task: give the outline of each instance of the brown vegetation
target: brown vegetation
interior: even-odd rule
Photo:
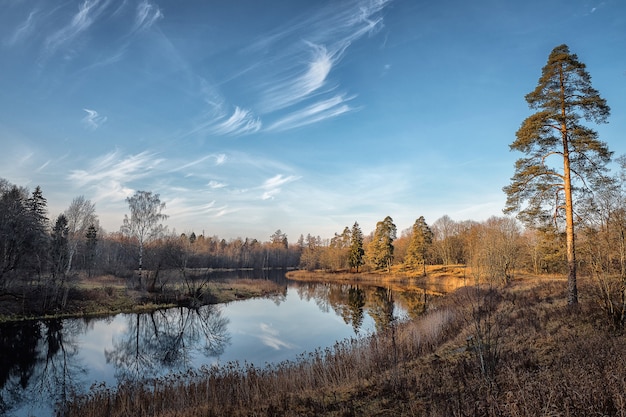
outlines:
[[[593,297],[582,298],[579,307],[567,307],[564,280],[518,279],[505,288],[473,287],[463,288],[444,298],[420,319],[397,324],[386,332],[363,339],[349,340],[304,356],[300,360],[261,368],[245,364],[231,364],[169,377],[142,385],[128,384],[114,389],[102,388],[75,399],[58,415],[73,416],[218,416],[295,416],[416,415],[445,416],[458,415],[511,416],[564,415],[573,416],[606,415],[626,415],[626,365],[623,360],[626,350],[626,338],[615,333]],[[582,281],[583,294],[593,294],[595,290],[593,283]]]
[[[406,269],[401,265],[392,267],[390,272],[380,270],[356,273],[344,271],[331,272],[321,271],[294,270],[286,273],[287,278],[298,281],[317,282],[343,282],[353,284],[382,285],[397,291],[416,291],[421,293],[426,289],[428,293],[439,295],[450,293],[461,287],[466,286],[472,279],[465,265],[426,265],[427,274],[425,275],[412,269]]]
[[[67,317],[94,316],[146,311],[179,305],[224,303],[231,301],[280,293],[284,289],[275,282],[269,280],[249,279],[206,280],[201,299],[192,299],[177,272],[171,272],[172,277],[167,278],[168,285],[157,292],[139,290],[128,285],[128,279],[109,275],[103,275],[95,277],[77,276],[68,281],[66,303],[63,308],[56,311],[46,306],[42,299],[45,295],[46,289],[42,286],[24,286],[21,290],[17,288],[11,293],[0,294],[0,321],[6,321],[50,317]],[[161,273],[167,275],[169,270]]]

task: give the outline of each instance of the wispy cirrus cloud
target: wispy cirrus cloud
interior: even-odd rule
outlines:
[[[158,21],[164,17],[164,16],[161,10],[157,5],[153,4],[146,0],[143,0],[137,7],[135,18],[134,31],[139,31],[148,29]]]
[[[107,117],[99,115],[97,111],[90,109],[84,108],[83,110],[88,114],[82,118],[82,122],[85,127],[91,130],[95,130],[107,121]]]
[[[243,55],[250,59],[235,76],[221,81],[227,84],[236,79],[249,77],[253,84],[251,91],[254,96],[249,104],[244,105],[231,105],[220,84],[208,81],[210,77],[199,77],[199,90],[207,107],[201,116],[183,136],[198,135],[218,135],[237,136],[264,131],[283,131],[319,122],[355,110],[348,102],[357,96],[340,91],[341,85],[332,78],[333,71],[355,41],[378,32],[383,26],[382,11],[391,0],[353,0],[348,2],[333,3],[326,7],[312,7],[304,19],[296,19],[270,33],[260,37],[244,49]]]
[[[265,111],[270,112],[293,106],[320,94],[328,94],[338,87],[329,84],[329,78],[336,65],[342,58],[352,43],[365,36],[377,32],[383,25],[383,19],[380,13],[391,0],[364,0],[344,3],[340,5],[333,3],[326,8],[321,9],[307,19],[286,27],[260,40],[257,45],[269,50],[293,37],[299,39],[284,48],[287,52],[280,56],[275,65],[280,69],[279,76],[266,81],[262,106]],[[308,57],[303,60],[302,55]]]
[[[223,188],[227,186],[227,184],[215,180],[211,180],[207,185],[212,189],[218,189]]]
[[[172,169],[171,172],[175,172],[184,170],[204,163],[213,159],[214,160],[213,164],[217,166],[217,165],[221,165],[226,161],[227,157],[224,153],[217,154],[209,154],[202,157],[194,160]]]
[[[77,169],[70,172],[68,179],[74,183],[77,187],[90,187],[96,190],[96,200],[113,199],[123,199],[132,194],[133,190],[128,184],[136,180],[150,175],[155,168],[164,161],[156,156],[156,154],[148,152],[142,152],[138,154],[122,157],[118,151],[114,151],[92,161],[91,166],[84,169]]]
[[[216,165],[221,165],[225,163],[227,159],[227,156],[224,154],[218,154],[216,157]]]
[[[63,27],[46,38],[45,42],[46,54],[50,55],[54,54],[59,47],[71,41],[88,29],[104,11],[110,0],[100,1],[102,0],[86,0],[80,4],[78,12],[74,14],[69,24]]]
[[[38,10],[32,10],[29,14],[25,21],[17,27],[11,36],[5,42],[5,44],[13,46],[29,36],[34,32],[35,26],[35,17],[38,13]]]
[[[228,119],[221,121],[214,126],[212,130],[217,134],[230,135],[239,135],[253,133],[259,131],[263,125],[259,118],[254,116],[252,112],[236,106],[234,112]]]
[[[261,323],[260,328],[262,334],[258,336],[262,343],[276,350],[287,349],[293,349],[295,346],[292,344],[279,338],[279,331],[270,325],[265,323]]]
[[[286,184],[298,180],[302,177],[292,175],[284,177],[281,173],[273,177],[268,179],[262,184],[260,188],[264,191],[261,197],[262,200],[266,200],[273,199],[275,195],[281,192],[281,187]]]
[[[268,126],[267,131],[282,131],[304,126],[324,120],[335,117],[353,110],[354,109],[346,103],[354,98],[354,96],[348,97],[344,95],[337,95],[328,99],[320,101],[291,113]]]
[[[339,56],[337,51],[331,53],[325,46],[315,44],[308,42],[304,42],[310,49],[310,57],[304,67],[298,69],[295,75],[283,82],[277,84],[270,87],[266,93],[266,110],[270,112],[278,110],[295,104],[321,88],[325,85],[328,76],[335,62]]]

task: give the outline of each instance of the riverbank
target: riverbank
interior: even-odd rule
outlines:
[[[454,415],[503,416],[565,415],[574,416],[626,414],[626,362],[626,338],[612,329],[596,298],[594,282],[579,279],[580,305],[567,307],[565,280],[524,277],[503,288],[466,287],[436,301],[427,314],[417,319],[396,324],[387,331],[363,338],[348,340],[303,356],[299,361],[263,367],[242,364],[208,368],[181,376],[176,375],[145,385],[128,383],[115,389],[101,389],[73,399],[59,416],[100,416],[105,409],[108,416],[134,415],[139,416],[337,416],[371,415],[388,416],[415,415],[444,416]]]
[[[281,293],[285,289],[274,281],[259,279],[241,279],[213,280],[206,284],[205,293],[201,299],[192,299],[184,295],[181,283],[170,283],[166,290],[158,292],[151,292],[130,287],[126,279],[108,275],[87,278],[83,277],[68,285],[66,305],[62,308],[41,310],[41,299],[46,295],[46,288],[28,286],[19,291],[0,295],[0,322],[15,321],[50,318],[61,318],[112,315],[122,313],[133,313],[150,311],[182,305],[190,305],[215,304],[257,297],[263,297]]]
[[[406,270],[399,266],[392,267],[390,271],[382,270],[376,271],[354,272],[340,271],[332,272],[320,270],[311,271],[303,270],[295,270],[285,273],[288,279],[299,281],[318,282],[331,282],[383,286],[400,291],[417,291],[421,292],[425,289],[433,295],[442,295],[450,293],[471,283],[467,268],[463,265],[427,265],[426,274],[412,270]]]

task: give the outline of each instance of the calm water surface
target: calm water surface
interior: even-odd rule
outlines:
[[[333,345],[336,341],[368,334],[386,326],[393,319],[419,313],[424,307],[424,297],[418,293],[396,295],[388,288],[333,284],[306,283],[287,281],[282,277],[284,292],[271,298],[254,299],[203,307],[197,310],[176,308],[141,314],[121,314],[106,318],[53,320],[0,325],[0,415],[15,416],[41,416],[53,414],[54,403],[61,402],[73,391],[84,392],[103,384],[114,386],[124,380],[139,380],[231,361],[248,362],[259,366],[295,359],[304,352]]]

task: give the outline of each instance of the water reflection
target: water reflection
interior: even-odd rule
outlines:
[[[229,320],[223,316],[219,307],[214,305],[197,309],[175,308],[128,316],[125,331],[113,338],[113,349],[105,349],[104,353],[107,363],[113,364],[118,381],[147,379],[160,376],[166,373],[187,369],[193,366],[191,357],[199,351],[208,358],[221,355],[231,339],[227,330]]]
[[[294,282],[289,284],[297,288],[298,295],[305,300],[314,300],[321,310],[326,311],[332,310],[343,319],[345,323],[351,325],[356,336],[360,334],[365,313],[372,317],[377,331],[384,329],[393,321],[399,317],[405,317],[415,318],[425,312],[431,299],[435,296],[433,291],[414,287],[408,288],[397,285],[384,287],[369,285],[343,284],[308,282]]]
[[[347,324],[352,324],[355,334],[358,334],[363,322],[365,301],[365,292],[357,286],[351,286],[348,290],[348,308],[344,309],[341,315],[344,320]]]
[[[242,301],[224,305],[206,306],[198,309],[176,308],[139,314],[122,314],[108,318],[51,320],[0,324],[0,415],[51,415],[55,404],[62,404],[72,392],[85,392],[89,387],[102,381],[111,386],[126,380],[136,381],[230,360],[246,361],[258,364],[294,359],[304,351],[332,345],[336,340],[381,330],[399,317],[416,316],[424,312],[432,296],[425,290],[346,284],[315,283],[284,281],[285,291],[271,298]]]
[[[48,320],[6,324],[2,326],[0,340],[0,414],[4,415],[26,403],[33,409],[47,408],[49,404],[65,401],[71,392],[81,390],[85,383],[83,378],[86,372],[85,364],[77,357],[79,350],[77,336],[85,331],[86,323],[78,320]]]

